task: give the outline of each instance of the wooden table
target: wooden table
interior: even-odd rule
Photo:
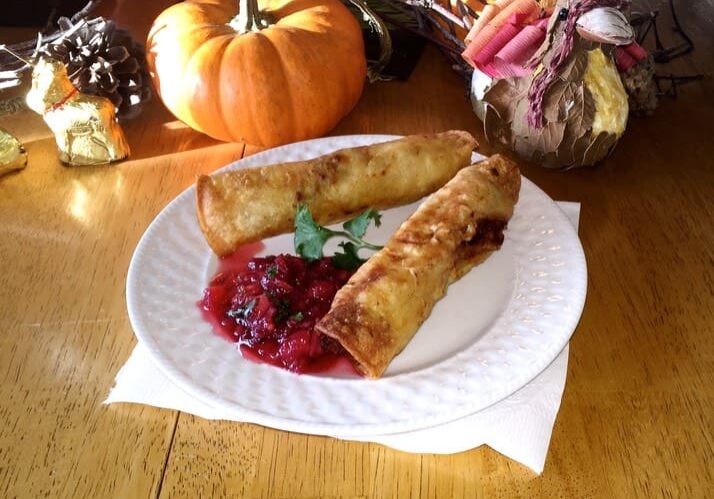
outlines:
[[[451,456],[405,454],[379,446],[278,431],[254,425],[207,421],[182,413],[136,405],[102,405],[117,372],[137,344],[127,317],[124,293],[127,268],[138,238],[161,209],[197,177],[255,151],[240,144],[222,144],[191,130],[171,117],[156,98],[139,118],[124,126],[133,152],[130,160],[110,167],[65,168],[59,163],[53,139],[40,118],[23,108],[0,116],[0,124],[25,142],[30,158],[27,169],[0,179],[0,497],[287,497],[713,497],[714,364],[713,314],[714,181],[714,86],[711,79],[682,88],[678,100],[663,99],[654,117],[635,118],[613,155],[599,167],[559,173],[524,164],[523,173],[556,199],[582,202],[580,234],[589,265],[588,297],[582,319],[572,339],[567,383],[544,472],[541,477],[485,447]],[[359,105],[332,133],[409,133],[462,128],[482,138],[481,127],[465,99],[463,84],[434,49],[428,49],[410,82],[369,84]],[[697,52],[671,67],[680,72],[710,72],[714,66],[711,2],[702,2],[681,18],[697,44]],[[14,95],[5,91],[0,97],[6,104]]]

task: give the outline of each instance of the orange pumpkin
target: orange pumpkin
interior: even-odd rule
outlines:
[[[181,120],[193,128],[220,140],[237,141],[268,147],[323,135],[331,129],[355,106],[362,92],[366,74],[366,63],[361,31],[355,17],[337,0],[260,0],[260,11],[256,0],[240,0],[240,13],[237,0],[193,0],[176,4],[161,13],[152,26],[147,41],[147,60],[157,91],[167,108]]]

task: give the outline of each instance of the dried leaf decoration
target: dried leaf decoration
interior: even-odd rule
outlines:
[[[527,119],[529,109],[528,94],[534,79],[543,66],[547,66],[554,56],[554,50],[563,34],[562,24],[556,18],[558,14],[557,9],[549,21],[546,38],[532,60],[541,60],[542,64],[526,77],[513,77],[494,80],[490,88],[484,93],[482,101],[487,111],[484,121],[485,136],[490,140],[504,143],[528,160],[539,162],[547,167],[566,168],[595,164],[610,153],[618,139],[614,133],[605,132],[597,134],[593,133],[593,124],[598,111],[596,101],[611,98],[607,92],[594,95],[589,89],[585,79],[586,74],[592,75],[594,66],[590,66],[590,51],[601,50],[605,53],[608,64],[614,65],[611,54],[612,48],[599,45],[575,35],[571,55],[560,65],[553,81],[547,88],[542,98],[543,127],[530,126]],[[612,107],[611,101],[604,102]]]

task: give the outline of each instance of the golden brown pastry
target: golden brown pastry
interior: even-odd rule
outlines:
[[[505,227],[513,212],[520,188],[520,174],[517,166],[506,158],[496,155],[483,162],[463,169],[443,187],[428,198],[409,219],[404,222],[382,250],[373,255],[336,294],[330,310],[315,327],[319,332],[338,340],[353,357],[367,377],[378,378],[394,357],[406,346],[439,299],[443,296],[449,283],[459,278],[501,246]]]
[[[215,253],[222,256],[229,254],[245,243],[292,231],[295,211],[298,203],[307,203],[316,221],[323,225],[340,221],[355,215],[369,207],[382,209],[413,202],[441,187],[461,169],[470,163],[471,154],[477,143],[469,133],[460,130],[428,135],[415,135],[384,143],[341,150],[312,160],[238,170],[212,176],[199,176],[197,183],[197,209],[199,222],[208,243]]]

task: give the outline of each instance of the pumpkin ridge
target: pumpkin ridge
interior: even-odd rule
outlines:
[[[230,40],[223,48],[223,50],[220,55],[220,59],[218,71],[219,77],[214,79],[214,85],[217,85],[216,91],[219,101],[219,113],[221,121],[225,130],[232,130],[232,129],[226,116],[226,111],[223,104],[223,94],[221,90],[222,88],[224,65],[226,57],[226,53],[231,45],[233,40]],[[231,132],[231,137],[235,140],[232,133]]]
[[[287,101],[289,102],[291,107],[289,117],[290,122],[288,128],[291,130],[295,130],[299,128],[298,124],[296,123],[301,109],[297,109],[297,101],[292,90],[292,87],[287,80],[288,75],[284,57],[280,50],[277,49],[274,42],[270,36],[264,37],[269,41],[272,49],[277,55],[276,59],[279,63],[281,69],[280,73],[284,82],[283,88],[287,95]]]
[[[185,82],[190,80],[190,71],[194,66],[194,59],[204,45],[209,42],[218,38],[231,36],[227,33],[217,36],[213,36],[205,37],[201,32],[208,29],[211,32],[221,26],[207,23],[199,23],[173,33],[180,38],[194,39],[196,36],[202,39],[200,43],[196,43],[193,50],[180,69],[181,73],[177,81],[168,81],[168,85],[176,85],[180,96],[176,101],[177,109],[170,109],[179,119],[198,131],[213,136],[207,133],[201,124],[201,120],[196,118],[192,110],[192,106],[188,105],[192,99],[192,87],[181,84],[179,82]],[[215,6],[196,5],[197,8],[202,9]],[[200,14],[205,15],[205,12],[200,11]]]
[[[295,108],[296,104],[290,91],[294,82],[290,81],[291,73],[286,70],[282,53],[276,45],[273,36],[279,36],[279,32],[271,29],[267,29],[252,34],[259,40],[262,54],[265,58],[265,51],[272,54],[267,58],[279,65],[281,71],[274,71],[270,76],[271,83],[287,94],[287,98],[281,99],[290,103],[290,116],[285,112],[280,113],[276,123],[270,123],[268,128],[271,132],[266,134],[266,127],[258,127],[257,133],[260,144],[267,144],[273,142],[275,134],[279,136],[281,143],[292,142],[300,139],[295,137],[295,131],[304,125]],[[255,108],[260,107],[261,103],[251,99],[252,111],[251,116],[255,116]],[[275,95],[268,95],[269,102],[263,104],[274,105]],[[266,95],[261,91],[255,92],[251,94]],[[274,83],[277,78],[281,79],[280,84]],[[255,83],[255,79],[251,79],[251,83]],[[261,70],[261,75],[265,72]],[[300,127],[296,121],[300,122]],[[289,123],[285,122],[289,119]]]
[[[191,76],[185,73],[193,73],[188,69],[194,70],[194,60],[200,54],[203,58],[202,50],[207,44],[214,43],[219,45],[219,49],[212,53],[211,57],[218,58],[219,72],[223,63],[223,56],[227,47],[233,39],[233,35],[229,34],[225,34],[207,40],[199,45],[189,59],[185,67],[182,82],[184,82],[183,88],[185,93],[189,94],[188,96],[184,95],[188,102],[193,101],[193,87],[184,83],[190,80]],[[200,124],[205,120],[201,119],[197,119],[193,109],[203,113],[207,109],[203,106],[186,106],[186,111],[191,117],[192,121],[198,124],[197,126],[200,131],[214,138],[219,138],[214,130],[207,131],[205,126]],[[229,129],[228,123],[225,119],[220,88],[221,81],[219,77],[210,80],[211,86],[219,92],[214,94],[219,98],[219,103],[217,107],[223,129]],[[196,65],[201,63],[195,62]]]
[[[283,9],[268,12],[277,20],[270,28],[279,28],[283,29],[288,28],[315,33],[319,33],[326,29],[329,29],[335,17],[334,13],[326,10],[323,5],[316,5],[304,10],[295,9],[289,12],[283,12]]]
[[[258,0],[260,5],[264,6],[263,11],[272,15],[276,22],[282,19],[290,17],[293,14],[303,12],[312,12],[316,9],[321,9],[325,10],[325,3],[320,0],[290,0],[277,2],[271,1]]]
[[[295,30],[282,30],[270,33],[270,38],[277,38],[272,40],[275,45],[294,47],[299,52],[282,53],[281,60],[286,76],[298,79],[299,86],[296,81],[291,81],[291,87],[297,91],[291,103],[298,132],[294,135],[293,142],[324,134],[329,131],[328,125],[335,115],[340,114],[335,111],[343,101],[340,97],[331,91],[331,81],[344,71],[331,72],[331,77],[325,77],[324,71],[328,69],[329,65],[322,64],[318,66],[315,62],[322,62],[319,56],[324,56],[326,52],[320,50],[320,43],[321,35],[313,31],[301,29]],[[314,51],[299,53],[301,47],[309,45],[316,47]],[[307,64],[304,71],[299,71],[297,60],[302,64],[309,58],[311,64]],[[315,113],[314,109],[320,109],[320,113]]]

